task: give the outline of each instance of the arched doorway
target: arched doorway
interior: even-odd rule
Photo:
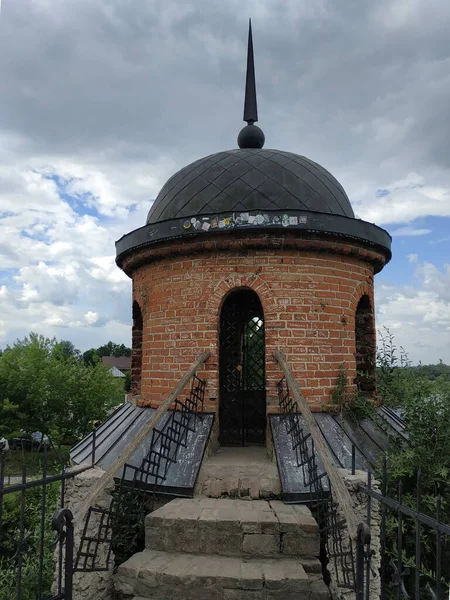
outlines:
[[[219,440],[222,445],[264,444],[266,425],[265,358],[265,341],[263,309],[258,295],[251,289],[239,289],[230,293],[225,300],[221,311],[219,344],[220,350],[219,361],[220,365],[219,384]]]

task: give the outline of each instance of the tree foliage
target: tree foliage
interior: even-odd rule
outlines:
[[[116,357],[125,356],[131,356],[131,349],[123,344],[117,344],[111,341],[97,348],[91,348],[83,353],[82,357],[86,365],[93,364],[100,361],[103,356],[112,356]]]
[[[6,348],[0,358],[0,435],[12,436],[23,430],[27,435],[38,430],[58,444],[66,437],[81,437],[92,429],[92,421],[104,419],[109,409],[122,399],[122,387],[109,372],[107,367],[100,362],[87,366],[80,359],[80,353],[68,342],[59,342],[34,333]]]
[[[436,517],[436,498],[440,496],[441,506],[440,518],[443,522],[450,523],[450,367],[441,361],[436,365],[425,365],[412,366],[403,348],[397,349],[392,334],[386,330],[381,336],[381,345],[378,355],[377,377],[378,391],[386,403],[400,411],[407,426],[408,441],[391,445],[388,454],[388,493],[395,497],[401,481],[403,492],[403,502],[416,509],[418,495],[421,500],[421,511],[432,517]],[[435,535],[432,529],[424,526],[419,530],[422,550],[420,568],[422,586],[435,584],[436,546]],[[416,525],[415,520],[405,516],[403,521],[404,545],[403,567],[411,569],[411,574],[406,577],[407,588],[413,586],[412,578],[416,568],[415,547]],[[393,514],[387,520],[386,550],[395,562],[397,553],[397,517]],[[442,558],[442,574],[445,584],[450,579],[450,540],[443,538],[441,546]]]
[[[12,558],[17,549],[13,541],[21,539],[23,531],[27,537],[27,552],[22,560],[21,591],[21,600],[33,600],[50,596],[51,589],[55,574],[54,570],[55,536],[51,528],[51,520],[54,511],[57,507],[60,496],[60,482],[55,482],[46,486],[46,508],[44,516],[44,539],[41,545],[42,488],[37,487],[26,490],[23,529],[21,527],[21,504],[19,492],[4,496],[2,519],[0,526],[0,536],[2,540],[2,553],[0,557],[0,600],[9,600],[16,598],[17,580],[17,566]],[[39,577],[42,572],[42,582],[41,595],[38,597]]]

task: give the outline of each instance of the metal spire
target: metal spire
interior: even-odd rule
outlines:
[[[241,149],[260,149],[264,146],[265,138],[264,134],[261,129],[254,124],[258,119],[254,62],[253,43],[252,34],[251,19],[249,19],[248,47],[247,56],[247,65],[245,93],[244,112],[244,120],[248,123],[240,132],[238,138],[238,144]]]
[[[246,84],[245,92],[244,115],[243,119],[250,125],[258,121],[256,91],[255,74],[254,59],[252,33],[251,20],[249,19],[248,47],[247,56],[247,61]]]

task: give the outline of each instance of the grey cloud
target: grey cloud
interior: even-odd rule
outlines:
[[[357,164],[361,173],[370,171],[370,165],[400,151],[406,141],[409,150],[403,149],[404,164],[414,155],[425,166],[438,159],[443,168],[448,166],[447,145],[439,123],[450,117],[446,96],[450,93],[450,84],[436,66],[450,57],[447,35],[450,6],[445,0],[436,1],[431,11],[427,2],[415,3],[404,26],[389,26],[374,15],[390,15],[398,2],[339,2],[323,2],[318,10],[312,10],[308,2],[270,2],[237,4],[203,0],[187,4],[179,0],[119,2],[68,1],[42,4],[23,0],[5,3],[0,44],[4,88],[0,105],[0,125],[26,133],[42,150],[74,153],[98,153],[127,141],[146,158],[170,152],[181,165],[206,153],[233,146],[241,124],[245,53],[246,19],[250,9],[253,13],[261,123],[269,145],[299,151],[344,171],[349,163]],[[411,123],[404,136],[387,147],[366,139],[364,127],[378,115],[396,122],[410,117]],[[357,123],[363,126],[359,135],[350,133]],[[426,144],[417,143],[427,131]],[[127,160],[119,151],[116,161]]]
[[[368,210],[376,204],[375,191],[416,172],[428,185],[450,190],[449,140],[450,96],[448,27],[450,20],[450,3],[446,0],[234,0],[128,0],[3,0],[0,18],[0,169],[0,197],[27,209],[19,215],[24,230],[34,218],[28,207],[36,203],[38,212],[57,210],[42,221],[53,223],[49,236],[72,243],[57,260],[74,261],[78,242],[87,257],[114,253],[113,239],[142,224],[151,202],[173,171],[206,154],[233,147],[242,124],[247,18],[253,17],[260,123],[266,134],[267,146],[303,153],[332,171],[346,188],[359,215],[382,214]],[[43,164],[72,175],[71,168],[104,176],[98,184],[108,208],[119,198],[121,211],[109,211],[108,235],[102,227],[73,230],[76,217],[49,192],[31,190],[7,174],[18,164],[21,172]],[[106,313],[96,325],[96,336],[124,330],[130,319],[130,286],[114,293],[111,282],[83,280],[83,289],[49,290],[48,300],[65,308],[72,293],[78,293],[86,303],[73,311],[75,323],[89,310]],[[13,245],[14,231],[0,249],[11,267],[32,260],[22,245]],[[86,346],[98,344],[89,340],[89,329],[70,332]],[[48,251],[35,245],[38,260],[55,259]],[[126,218],[126,204],[137,204],[137,210]],[[409,218],[403,207],[393,222]],[[102,325],[107,319],[120,321],[123,325]]]

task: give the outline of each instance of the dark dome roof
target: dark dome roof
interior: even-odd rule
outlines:
[[[170,178],[159,193],[148,214],[147,225],[165,220],[225,212],[264,210],[301,210],[339,215],[354,218],[354,214],[349,200],[342,186],[326,169],[305,157],[288,152],[266,149],[235,149],[214,154],[198,160],[183,168]]]

